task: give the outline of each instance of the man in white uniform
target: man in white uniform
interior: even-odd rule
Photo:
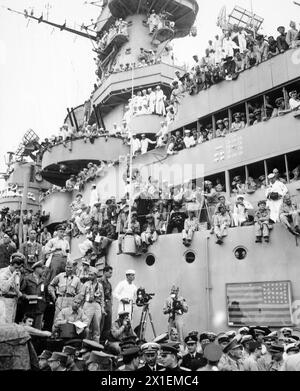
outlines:
[[[276,180],[276,175],[273,173],[268,176],[268,178],[270,182],[269,186],[266,192],[266,196],[268,200],[267,202],[267,206],[270,210],[270,219],[276,223],[279,219],[279,214],[283,201],[284,196],[288,193],[288,189],[287,188],[282,182],[277,179]]]
[[[151,140],[148,137],[147,139],[145,134],[142,134],[140,144],[141,142],[141,154],[143,154],[147,153],[149,145],[150,144],[156,144],[156,142]]]
[[[124,311],[128,311],[130,315],[130,318],[132,318],[133,302],[135,302],[137,289],[136,285],[133,282],[135,278],[135,270],[126,270],[126,279],[119,282],[113,292],[113,297],[119,301],[118,309],[118,313]]]

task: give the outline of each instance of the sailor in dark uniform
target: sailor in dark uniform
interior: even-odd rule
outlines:
[[[186,337],[184,341],[187,346],[189,353],[184,356],[183,357],[182,363],[181,365],[186,368],[190,369],[194,371],[202,367],[206,366],[207,362],[208,361],[204,358],[203,354],[197,352],[197,340],[198,342],[197,336],[193,335],[188,335],[190,336]]]
[[[157,363],[158,356],[158,352],[160,349],[160,345],[154,342],[150,342],[146,343],[141,346],[141,350],[145,364],[143,366],[138,369],[138,371],[143,372],[147,372],[158,371],[164,368],[162,366],[158,364]]]
[[[164,367],[161,371],[175,372],[178,371],[189,371],[189,369],[180,366],[178,362],[179,358],[178,356],[179,350],[179,343],[167,343],[161,345],[161,352],[160,356],[161,358],[161,362]]]

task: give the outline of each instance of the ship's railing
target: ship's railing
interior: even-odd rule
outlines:
[[[51,153],[52,152],[52,148],[58,146],[62,145],[66,148],[71,152],[72,150],[72,143],[78,140],[84,140],[85,142],[89,141],[92,145],[95,139],[105,138],[109,142],[110,139],[118,138],[123,140],[127,140],[125,136],[121,134],[112,134],[108,129],[107,131],[102,128],[99,129],[95,126],[94,130],[90,131],[85,128],[76,132],[73,128],[73,132],[71,136],[64,137],[62,136],[55,137],[51,137],[47,143],[43,142],[41,146],[41,150],[42,154],[47,151]]]

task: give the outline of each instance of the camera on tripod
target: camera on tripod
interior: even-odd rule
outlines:
[[[136,305],[139,307],[143,306],[149,303],[149,302],[153,297],[156,294],[152,293],[146,293],[145,289],[144,288],[140,288],[137,290],[137,294]]]

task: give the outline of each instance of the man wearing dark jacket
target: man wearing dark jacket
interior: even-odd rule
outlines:
[[[156,343],[152,342],[148,342],[150,343],[146,343],[141,346],[141,350],[145,364],[137,370],[143,372],[149,372],[158,371],[164,368],[164,367],[158,364],[157,365],[158,351],[160,349],[160,345]]]
[[[182,367],[195,371],[200,368],[204,367],[207,363],[207,361],[201,353],[197,353],[196,351],[197,347],[197,336],[193,335],[189,335],[191,336],[186,337],[184,341],[187,346],[188,350],[188,354],[186,354],[183,358],[181,365]]]

